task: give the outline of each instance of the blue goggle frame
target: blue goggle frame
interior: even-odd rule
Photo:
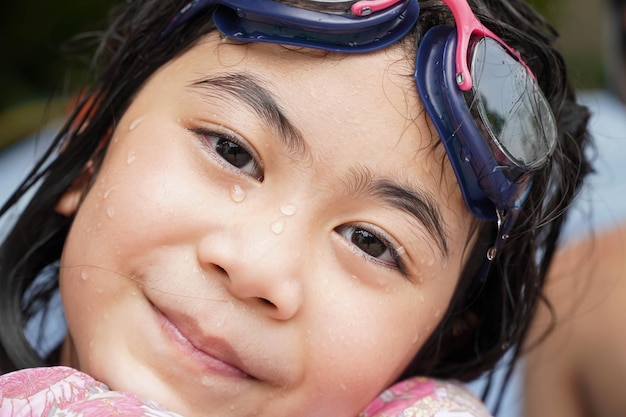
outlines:
[[[422,101],[441,138],[455,173],[468,209],[479,219],[498,222],[498,237],[494,247],[489,250],[487,258],[492,261],[517,220],[519,211],[531,188],[531,176],[526,174],[545,165],[554,149],[556,141],[556,124],[547,100],[535,83],[534,76],[519,54],[481,24],[472,13],[466,0],[442,0],[449,6],[455,17],[457,28],[442,25],[430,29],[421,40],[417,53],[414,78]],[[168,36],[191,19],[206,12],[212,6],[215,25],[225,36],[242,41],[265,42],[314,48],[333,52],[361,53],[382,49],[402,39],[414,27],[419,15],[418,0],[360,0],[342,12],[327,13],[285,4],[272,0],[192,0],[177,14],[163,32],[162,37]],[[523,96],[529,96],[530,108],[526,113],[529,120],[537,119],[537,127],[526,144],[524,135],[511,148],[518,149],[539,149],[540,156],[527,163],[511,154],[492,131],[489,120],[477,120],[477,116],[471,113],[466,92],[481,92],[473,89],[478,83],[471,74],[469,62],[459,62],[459,57],[467,55],[469,41],[475,38],[488,38],[496,41],[489,48],[522,69]],[[340,3],[310,0],[310,4]],[[519,78],[512,81],[519,84]]]
[[[245,41],[276,43],[288,45],[316,48],[334,52],[362,53],[381,49],[394,43],[403,38],[412,27],[419,14],[419,6],[416,0],[405,0],[385,1],[391,5],[381,10],[365,13],[361,10],[361,16],[356,15],[349,9],[344,13],[325,13],[293,6],[270,0],[193,0],[180,11],[164,31],[162,36],[167,36],[176,29],[211,6],[216,6],[213,16],[216,27],[227,37]],[[366,0],[362,3],[380,4],[381,1]]]

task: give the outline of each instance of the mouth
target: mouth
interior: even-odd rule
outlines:
[[[165,334],[182,353],[193,360],[203,371],[231,378],[248,379],[256,379],[242,369],[244,366],[237,354],[229,344],[221,339],[201,336],[202,337],[194,337],[195,334],[200,334],[189,327],[175,324],[166,314],[153,305],[154,310]]]

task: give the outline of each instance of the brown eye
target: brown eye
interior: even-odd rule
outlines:
[[[384,242],[380,240],[377,236],[365,230],[361,229],[356,229],[351,237],[351,242],[360,249],[364,252],[373,257],[377,258],[383,255],[387,251],[387,247]]]
[[[197,129],[190,129],[200,141],[204,148],[221,162],[225,167],[234,169],[261,181],[263,180],[263,172],[256,154],[243,138],[237,136],[222,132],[213,131],[208,129],[199,128]]]
[[[383,237],[383,232],[371,226],[375,231],[371,231],[369,226],[347,225],[343,225],[336,228],[336,232],[340,234],[356,248],[362,254],[365,259],[389,268],[399,269],[402,273],[404,270],[403,264],[397,250],[391,242],[387,238]]]
[[[253,161],[253,157],[242,147],[236,143],[226,139],[218,139],[215,145],[215,152],[219,155],[227,162],[237,168],[242,169],[252,161]]]

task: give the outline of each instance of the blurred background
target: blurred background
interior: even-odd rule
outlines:
[[[0,149],[36,132],[43,120],[49,120],[62,113],[67,97],[80,84],[81,74],[89,62],[80,61],[74,51],[66,47],[66,41],[78,35],[100,30],[105,27],[110,9],[122,0],[63,0],[54,2],[47,0],[7,1],[0,16],[0,49],[2,53],[2,64],[0,70]],[[605,34],[610,25],[605,24],[608,13],[605,3],[611,0],[530,0],[531,4],[545,15],[562,34],[558,45],[568,62],[572,79],[577,87],[587,89],[601,88],[608,84],[606,52],[607,46],[605,40],[611,38]],[[56,100],[51,100],[53,92]]]

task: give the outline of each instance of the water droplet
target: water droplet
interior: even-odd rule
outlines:
[[[131,164],[135,161],[136,157],[136,155],[134,151],[130,151],[128,154],[127,159],[127,164]]]
[[[83,270],[82,272],[81,270],[81,275],[80,275],[82,280],[84,281],[88,280],[89,277],[88,276],[87,272]]]
[[[280,210],[283,215],[287,216],[291,216],[295,214],[297,210],[298,209],[294,206],[290,204],[285,204],[287,205],[283,205]]]
[[[283,219],[279,219],[271,224],[271,228],[272,232],[276,234],[280,234],[284,231],[285,227],[285,220]]]
[[[418,296],[419,301],[423,303],[425,300],[424,296],[421,294]]]
[[[441,309],[437,309],[435,313],[435,318],[439,318],[440,317],[442,313]]]
[[[96,288],[95,290],[97,294],[103,294],[104,292],[105,291],[101,288]]]
[[[135,129],[143,120],[142,116],[138,118],[133,120],[129,125],[128,129],[131,131]]]
[[[203,376],[201,379],[201,384],[206,387],[210,387],[215,385],[215,383],[211,378],[207,376]]]
[[[104,195],[103,193],[103,198],[106,199],[108,198],[115,187],[112,187],[105,191]]]
[[[107,215],[109,218],[113,218],[115,215],[115,209],[112,207],[108,207],[107,210]]]
[[[405,254],[406,253],[406,249],[403,247],[401,246],[396,249],[396,251],[397,255],[401,256]]]
[[[471,152],[468,147],[464,146],[461,150],[461,155],[464,162],[469,163],[470,163],[472,159],[472,155]]]
[[[231,411],[235,410],[236,408],[236,406],[234,405],[230,405],[230,407],[229,407]]]
[[[245,200],[246,196],[246,194],[244,190],[237,184],[236,184],[232,186],[230,190],[230,194],[231,198],[234,202],[239,203]]]

